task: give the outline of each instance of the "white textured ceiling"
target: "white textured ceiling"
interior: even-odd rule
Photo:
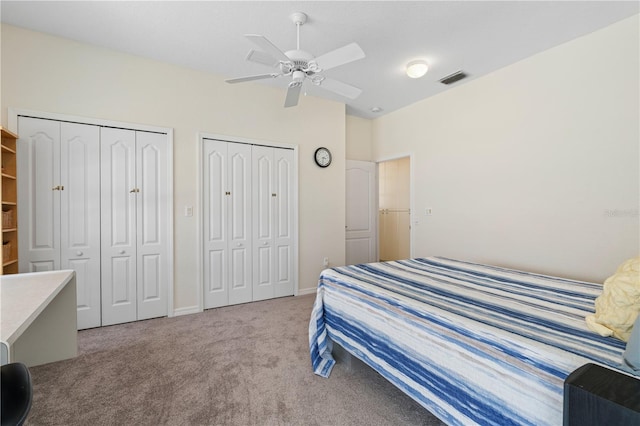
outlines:
[[[363,92],[357,99],[350,101],[311,85],[306,89],[309,95],[321,96],[347,103],[347,113],[367,118],[374,118],[461,84],[532,55],[639,13],[639,1],[496,1],[492,2],[470,1],[243,1],[157,2],[153,1],[61,2],[18,2],[2,0],[1,5],[1,21],[9,24],[188,67],[213,72],[225,78],[272,72],[268,67],[245,61],[246,54],[253,46],[243,34],[262,34],[284,51],[295,48],[296,30],[289,17],[292,12],[303,11],[310,17],[301,30],[301,48],[317,56],[355,41],[366,53],[367,58],[327,71],[327,76],[361,88]],[[409,79],[404,73],[405,64],[414,59],[426,59],[430,65],[429,73],[421,79]],[[470,77],[451,86],[443,86],[438,79],[461,69]],[[287,81],[285,77],[243,84],[266,84],[283,88],[283,103]],[[377,106],[384,110],[376,115],[369,110]]]

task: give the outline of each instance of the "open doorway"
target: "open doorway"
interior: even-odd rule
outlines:
[[[410,257],[410,156],[378,163],[379,208],[378,212],[379,236],[379,261],[406,259]]]

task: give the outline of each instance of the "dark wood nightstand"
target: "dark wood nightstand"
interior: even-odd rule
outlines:
[[[607,426],[611,425],[620,426],[626,425],[635,426],[640,425],[640,379],[623,374],[595,364],[586,364],[570,374],[564,382],[564,426]]]

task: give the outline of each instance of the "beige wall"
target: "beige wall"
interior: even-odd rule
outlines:
[[[372,148],[372,121],[370,120],[354,116],[348,115],[346,117],[346,159],[351,160],[372,161],[373,157]]]
[[[639,99],[639,20],[637,16],[534,56],[373,121],[374,156],[377,160],[412,154],[414,224],[413,229],[414,256],[439,255],[503,265],[582,279],[601,281],[611,274],[620,263],[640,252],[638,208],[640,204]],[[426,207],[433,207],[433,215],[428,217],[423,212]]]
[[[231,85],[224,83],[223,77],[116,52],[2,24],[2,67],[1,82],[2,125],[8,125],[7,107],[11,107],[174,128],[174,205],[175,228],[174,306],[177,310],[187,311],[197,306],[199,287],[196,260],[198,252],[197,226],[199,219],[197,200],[197,131],[299,145],[299,289],[314,291],[325,255],[335,265],[344,264],[344,245],[345,197],[344,190],[345,168],[345,108],[343,104],[312,97],[302,97],[299,107],[283,109],[285,91],[253,84]],[[332,150],[334,161],[328,169],[322,169],[314,165],[313,152],[319,146],[326,146]],[[183,217],[184,206],[194,206],[194,217]]]

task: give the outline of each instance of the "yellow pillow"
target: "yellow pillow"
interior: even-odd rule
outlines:
[[[603,336],[613,336],[626,342],[628,341],[633,325],[640,311],[640,256],[628,260],[618,267],[615,274],[610,277],[605,281],[602,294],[595,299],[595,315],[591,315],[585,318],[588,327],[593,331]]]

